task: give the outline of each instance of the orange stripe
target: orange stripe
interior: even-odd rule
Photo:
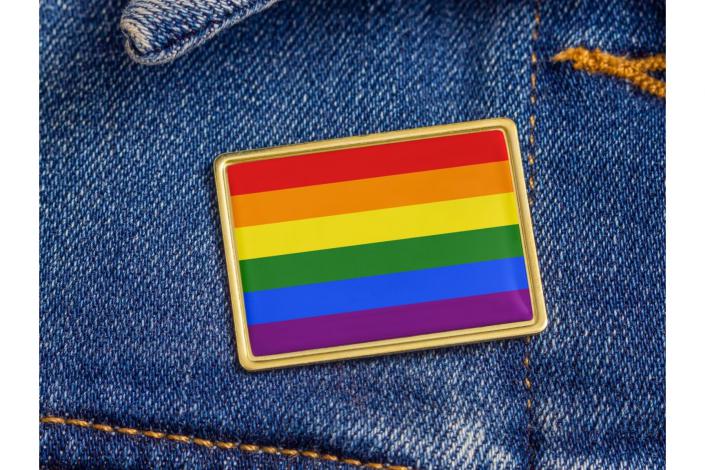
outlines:
[[[235,227],[241,227],[357,212],[502,193],[513,192],[513,186],[508,161],[503,161],[404,174],[293,188],[232,196],[232,203]]]

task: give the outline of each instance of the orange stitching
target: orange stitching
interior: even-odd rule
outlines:
[[[581,47],[569,48],[555,55],[552,61],[559,62],[571,61],[575,70],[581,70],[591,73],[599,73],[625,79],[641,90],[661,98],[665,98],[666,90],[665,82],[651,76],[646,72],[662,71],[666,70],[665,54],[658,54],[643,58],[629,58],[625,56],[617,56],[604,52],[599,49],[591,50]]]
[[[539,37],[539,28],[541,23],[540,0],[536,0],[533,25],[531,35],[531,44],[530,65],[531,69],[530,84],[530,102],[531,110],[529,118],[529,136],[528,173],[528,202],[533,207],[535,200],[536,178],[536,170],[535,166],[536,160],[536,133],[537,123],[536,112],[538,97],[538,59],[535,47]],[[532,470],[534,463],[534,451],[532,431],[532,409],[533,405],[530,375],[530,356],[531,350],[530,346],[531,338],[527,337],[525,341],[525,349],[522,363],[524,367],[524,379],[523,383],[527,393],[526,403],[527,419],[526,438],[528,454],[527,458],[528,468]]]
[[[65,418],[54,416],[47,416],[39,418],[41,424],[72,426],[90,429],[107,433],[116,433],[134,436],[140,436],[158,440],[163,439],[185,444],[190,444],[208,448],[216,448],[228,450],[235,449],[248,453],[255,453],[259,452],[293,458],[301,457],[314,460],[337,461],[356,467],[375,469],[396,470],[412,470],[408,467],[396,465],[371,462],[364,463],[360,460],[348,458],[344,459],[328,454],[324,454],[311,450],[300,450],[233,442],[217,441],[184,435],[174,434],[149,430],[145,430],[94,423],[83,419]]]
[[[541,19],[540,14],[540,5],[538,0],[537,0],[535,10],[534,19],[534,23],[531,34],[532,48],[530,57],[531,59],[531,69],[530,82],[531,86],[530,95],[530,100],[532,108],[529,118],[529,139],[530,149],[528,157],[529,170],[528,174],[529,196],[529,202],[533,206],[533,191],[535,188],[534,164],[536,158],[535,149],[536,116],[535,109],[538,97],[537,86],[538,59],[535,51],[536,45],[539,35],[539,28]]]
[[[525,374],[523,384],[527,393],[526,406],[528,416],[527,423],[527,437],[529,453],[528,456],[528,469],[534,469],[534,458],[535,456],[532,442],[533,436],[532,437],[533,395],[532,383],[529,376],[530,374],[530,353],[531,349],[530,346],[531,338],[526,336],[525,341],[525,355],[523,361],[523,365],[525,370]]]

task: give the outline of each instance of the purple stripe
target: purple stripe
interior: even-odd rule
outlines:
[[[529,290],[516,290],[507,292],[406,305],[290,320],[252,325],[248,326],[252,351],[255,356],[262,356],[404,337],[529,320],[533,317]]]

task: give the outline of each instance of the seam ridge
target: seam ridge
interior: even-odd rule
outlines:
[[[356,467],[382,470],[411,470],[411,467],[375,462],[364,462],[358,459],[338,457],[334,455],[313,450],[303,450],[264,445],[244,443],[233,441],[222,441],[160,431],[148,430],[97,423],[85,419],[73,418],[67,418],[56,416],[42,416],[39,424],[77,427],[112,434],[121,434],[129,436],[136,436],[159,440],[166,440],[184,444],[194,445],[213,449],[232,450],[237,450],[247,453],[262,453],[272,455],[277,455],[290,458],[302,458],[342,463]]]
[[[529,152],[527,157],[528,163],[528,189],[527,193],[529,205],[533,208],[535,203],[536,183],[536,140],[537,118],[536,113],[537,109],[538,93],[537,83],[538,79],[538,57],[536,52],[541,20],[540,0],[536,0],[535,5],[533,23],[531,32],[530,53],[530,102],[529,125]],[[523,385],[526,392],[526,398],[525,407],[527,415],[526,435],[527,455],[527,468],[530,470],[534,469],[536,453],[533,428],[534,410],[533,389],[530,375],[531,369],[531,337],[527,336],[524,341],[525,346],[522,364],[524,371]]]

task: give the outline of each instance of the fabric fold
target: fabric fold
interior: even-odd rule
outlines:
[[[276,3],[279,0],[180,0],[176,1],[158,0],[131,0],[123,11],[120,23],[120,28],[126,37],[125,48],[129,56],[138,63],[148,65],[155,65],[169,62],[208,41],[220,32]]]

